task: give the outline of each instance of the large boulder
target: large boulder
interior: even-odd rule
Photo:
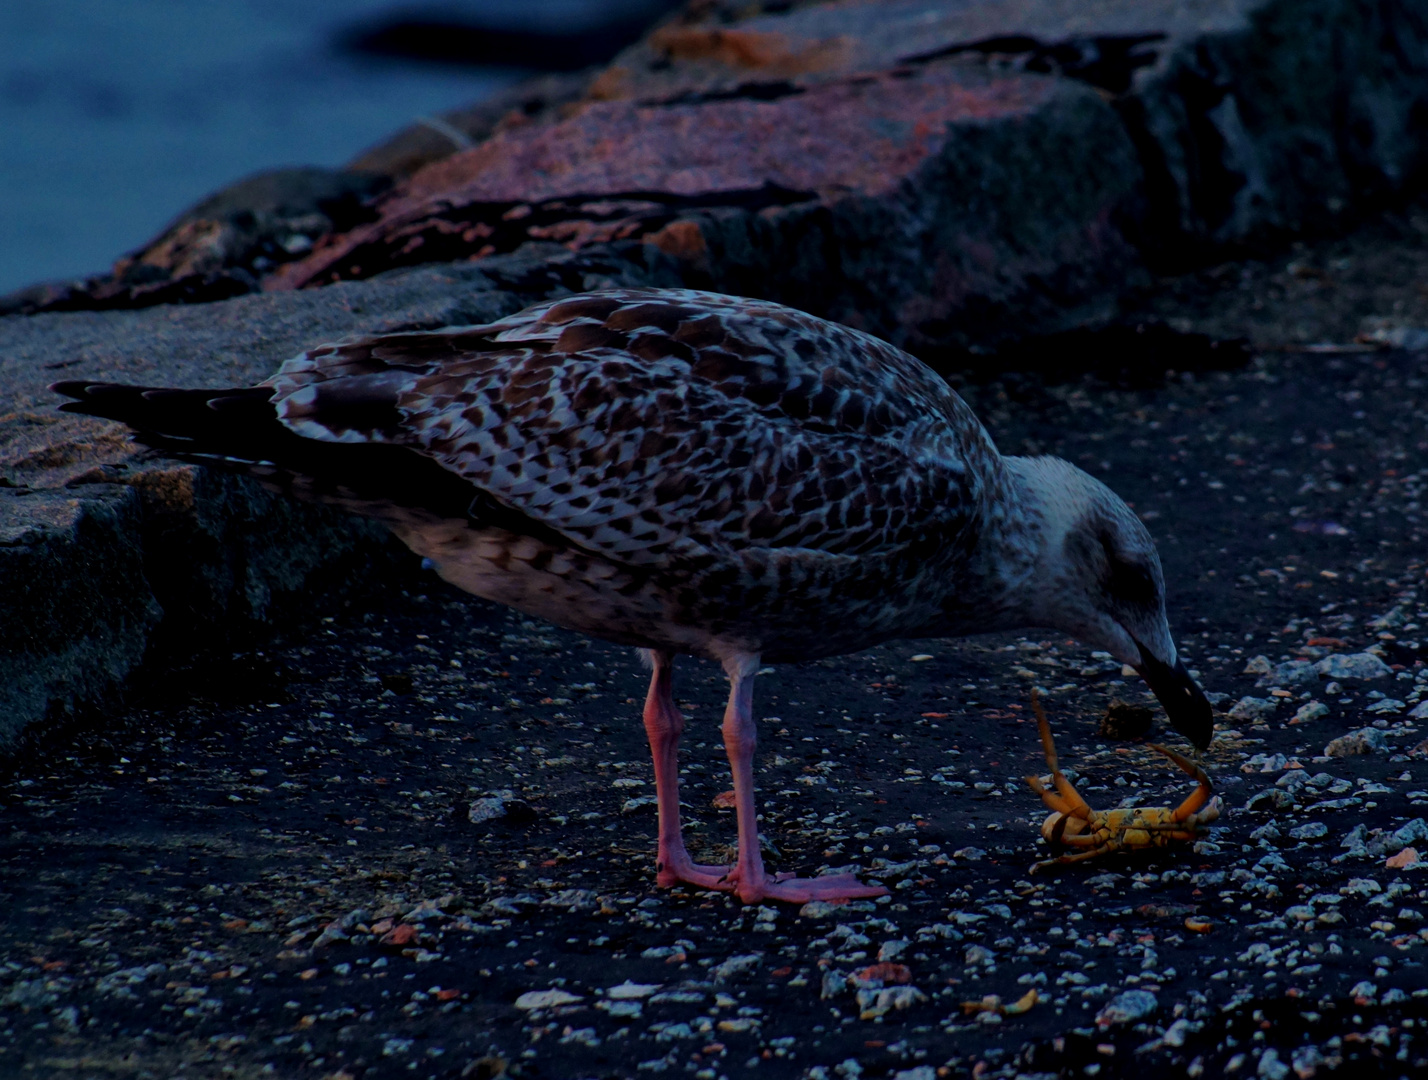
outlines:
[[[659,104],[627,99],[591,103],[569,119],[504,130],[481,145],[423,169],[378,204],[380,216],[271,276],[268,289],[306,287],[424,262],[487,257],[541,238],[575,247],[637,239],[679,258],[688,284],[776,299],[912,345],[987,343],[1033,325],[1061,330],[1112,302],[1138,262],[1119,225],[1139,187],[1134,148],[1114,114],[1092,89],[1076,82],[944,62],[819,82],[771,100],[759,95]]]
[[[1421,181],[1427,152],[1418,119],[1428,107],[1428,12],[1402,0],[1238,0],[1209,6],[1166,0],[1096,3],[846,0],[742,17],[716,6],[659,28],[590,83],[585,102],[509,124],[482,143],[423,168],[373,205],[379,216],[270,275],[267,289],[307,287],[429,261],[485,258],[539,237],[575,248],[635,237],[683,257],[688,283],[778,299],[914,346],[993,347],[1011,337],[1047,333],[1110,311],[1145,265],[1166,269],[1324,227]]]
[[[346,335],[488,321],[547,296],[621,284],[675,285],[679,280],[667,259],[652,265],[572,253],[550,246],[459,270],[417,270],[375,282],[345,283],[330,289],[244,296],[223,303],[0,318],[0,396],[10,405],[0,420],[0,748],[12,746],[22,731],[110,697],[148,656],[210,649],[262,635],[297,612],[322,610],[317,590],[331,594],[368,583],[408,554],[377,525],[270,493],[253,481],[166,460],[137,448],[121,425],[58,412],[49,381],[88,376],[154,385],[207,386],[252,385],[306,346]]]
[[[156,238],[140,250],[118,259],[109,273],[82,280],[41,283],[0,299],[0,314],[143,307],[179,303],[209,303],[255,291],[261,277],[276,266],[308,252],[317,240],[373,218],[367,202],[390,186],[392,178],[380,172],[298,167],[266,171],[240,180],[182,213]]]
[[[1085,82],[1101,91],[1136,145],[1146,185],[1141,241],[1158,256],[1180,260],[1212,249],[1331,223],[1354,205],[1376,207],[1381,197],[1420,183],[1428,160],[1421,119],[1428,104],[1428,9],[1410,0],[1226,0],[1211,4],[1169,0],[845,0],[737,19],[717,7],[705,18],[663,26],[618,58],[597,83],[599,94],[664,100],[755,91],[783,79],[789,86],[952,59],[996,69],[1036,72]]]

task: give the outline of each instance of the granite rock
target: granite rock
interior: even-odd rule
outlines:
[[[776,100],[741,96],[689,103],[594,102],[564,121],[515,128],[419,172],[377,204],[381,217],[271,275],[266,288],[295,288],[371,274],[404,265],[499,253],[534,239],[555,240],[574,248],[625,240],[644,242],[680,260],[689,285],[768,297],[910,344],[971,344],[1005,336],[1031,323],[1049,331],[1095,316],[1136,269],[1135,253],[1114,224],[1134,193],[1138,172],[1130,141],[1099,95],[1077,83],[1015,73],[1003,74],[949,62],[818,83]]]
[[[1406,2],[1366,7],[1347,0],[1238,0],[1208,7],[1169,0],[1075,4],[1058,0],[1012,0],[987,4],[852,1],[743,14],[715,4],[659,28],[589,83],[584,102],[536,112],[474,146],[424,168],[373,205],[378,217],[269,276],[266,288],[307,287],[429,261],[491,257],[535,237],[577,248],[630,238],[680,258],[688,284],[778,299],[917,348],[986,349],[1105,317],[1144,271],[1335,224],[1342,215],[1420,181],[1426,156],[1413,119],[1428,103],[1428,19]]]
[[[527,124],[555,115],[558,110],[584,98],[594,77],[590,72],[541,75],[495,93],[491,97],[464,107],[423,119],[369,147],[344,167],[351,172],[379,174],[396,180],[408,177],[423,167],[474,146],[502,130]]]
[[[666,25],[618,58],[596,86],[606,96],[676,99],[682,95],[720,95],[786,81],[796,84],[945,59],[1080,80],[1104,93],[1136,144],[1146,181],[1138,241],[1152,260],[1178,262],[1207,257],[1216,249],[1331,224],[1343,213],[1421,181],[1426,151],[1417,120],[1428,101],[1428,12],[1412,2],[1365,4],[1347,0],[1229,0],[1209,5],[1170,0],[998,0],[975,4],[949,0],[857,0],[835,4],[810,4],[736,20],[719,11],[703,21]]]
[[[915,346],[983,350],[1112,317],[1117,303],[1153,269],[1173,268],[1328,227],[1421,183],[1428,155],[1419,120],[1428,103],[1428,13],[1408,0],[1226,0],[1208,5],[1176,0],[842,0],[836,3],[692,4],[599,72],[549,77],[416,125],[359,158],[353,167],[402,182],[389,196],[367,190],[357,218],[323,229],[278,222],[255,238],[203,214],[187,219],[103,280],[11,298],[18,310],[211,300],[246,291],[319,285],[428,262],[492,258],[536,239],[575,249],[643,241],[678,259],[685,283],[778,299]],[[332,174],[323,182],[359,184],[353,173]]]
[[[409,554],[372,523],[268,493],[252,480],[170,462],[134,446],[122,425],[61,413],[45,385],[56,379],[92,376],[163,385],[250,385],[271,373],[285,358],[314,343],[350,334],[492,320],[545,297],[618,284],[671,284],[678,280],[666,260],[646,263],[576,254],[548,246],[463,268],[424,269],[317,291],[245,296],[218,304],[0,317],[0,392],[11,407],[0,419],[0,699],[0,748],[11,747],[25,730],[104,701],[154,652],[192,654],[260,633],[322,604],[312,594],[362,586]]]
[[[13,742],[27,724],[68,714],[83,702],[96,701],[110,694],[141,660],[150,634],[162,615],[145,578],[142,549],[137,540],[140,511],[137,493],[118,485],[97,485],[79,496],[66,492],[0,488],[0,594],[6,598],[0,609],[0,744]]]
[[[0,314],[148,307],[161,304],[214,302],[254,291],[260,278],[271,269],[310,250],[315,241],[334,232],[343,232],[373,215],[365,203],[392,183],[388,177],[379,173],[304,167],[272,170],[250,176],[206,198],[180,216],[144,247],[118,260],[109,273],[81,281],[45,283],[0,298]]]

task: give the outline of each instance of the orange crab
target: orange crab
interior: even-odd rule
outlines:
[[[1219,818],[1221,804],[1218,797],[1213,797],[1210,782],[1204,770],[1178,753],[1157,744],[1148,747],[1164,755],[1198,782],[1198,787],[1178,808],[1127,808],[1104,811],[1092,811],[1059,769],[1051,730],[1037,694],[1033,690],[1032,703],[1056,792],[1049,791],[1042,779],[1034,776],[1025,777],[1029,785],[1053,811],[1042,825],[1042,835],[1049,843],[1087,849],[1034,864],[1032,873],[1058,863],[1081,861],[1121,849],[1164,847],[1198,838],[1197,829]]]

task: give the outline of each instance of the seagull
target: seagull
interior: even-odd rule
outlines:
[[[873,336],[771,302],[679,289],[611,289],[546,301],[489,324],[358,337],[316,346],[257,386],[228,389],[155,388],[85,381],[55,383],[67,411],[122,421],[143,444],[178,458],[245,470],[273,488],[380,520],[455,587],[579,632],[639,648],[652,671],[643,716],[653,758],[658,810],[657,883],[733,892],[745,902],[832,900],[882,895],[850,873],[805,879],[766,871],[760,851],[753,773],[755,677],[762,665],[848,654],[886,641],[1042,627],[1062,631],[1138,670],[1175,727],[1202,750],[1212,738],[1212,708],[1179,657],[1166,618],[1164,578],[1154,542],[1140,519],[1105,484],[1058,458],[1002,456],[965,401],[920,360]],[[681,838],[677,750],[684,722],[673,696],[673,662],[679,653],[708,656],[722,665],[731,686],[721,729],[733,777],[739,848],[733,865],[696,865]]]

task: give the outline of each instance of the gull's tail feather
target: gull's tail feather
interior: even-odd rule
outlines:
[[[73,399],[60,410],[119,421],[134,429],[136,440],[169,456],[252,475],[268,486],[306,500],[334,504],[357,513],[384,518],[383,506],[423,510],[438,518],[469,518],[482,493],[469,482],[412,449],[395,445],[322,442],[297,435],[279,420],[269,387],[186,390],[84,381],[66,381],[51,385],[53,391]]]
[[[294,451],[299,440],[278,421],[270,387],[258,387],[215,390],[189,390],[82,381],[68,381],[52,384],[50,390],[74,399],[60,406],[60,411],[88,415],[119,421],[134,429],[139,441],[154,447],[203,456],[229,459],[236,463],[274,463]]]

